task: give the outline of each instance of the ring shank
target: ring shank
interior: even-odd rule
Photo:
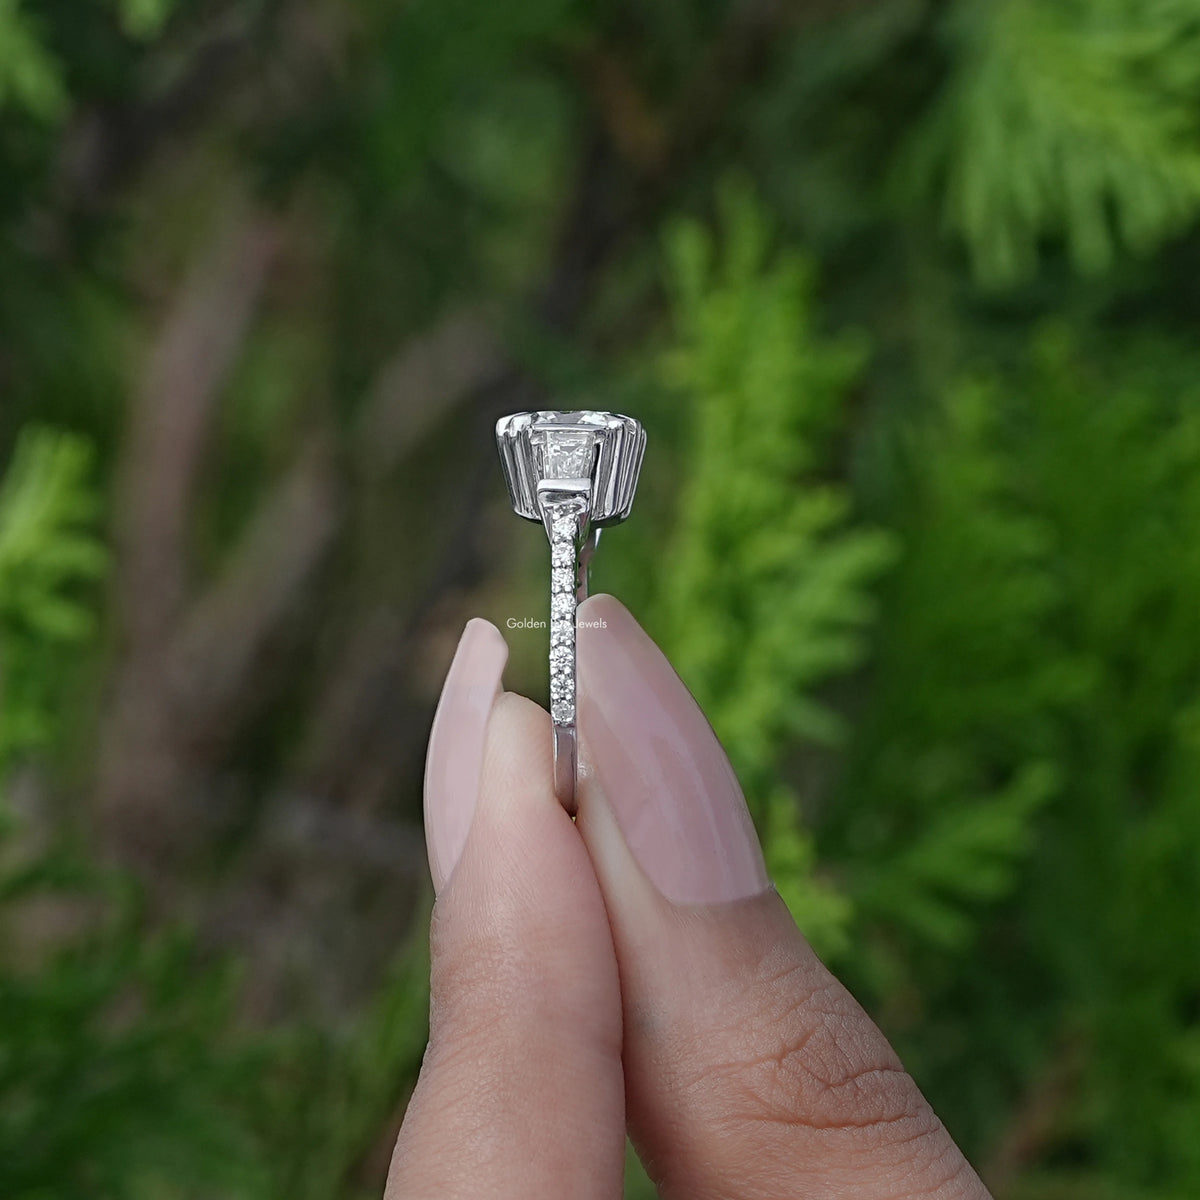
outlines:
[[[555,794],[571,817],[577,814],[578,741],[575,721],[554,724],[554,760]],[[588,597],[588,574],[592,555],[598,543],[601,530],[593,527],[578,553],[575,574],[576,587],[575,595],[576,615],[578,606]],[[578,679],[577,670],[573,675],[572,703],[575,704]],[[577,622],[577,615],[572,616],[573,623]]]
[[[576,727],[576,625],[578,604],[588,597],[587,572],[600,527],[621,523],[630,513],[647,438],[638,420],[620,414],[588,410],[556,411],[519,412],[499,419],[496,426],[497,443],[512,506],[520,516],[543,524],[551,547],[550,632],[550,713],[554,730],[554,784],[557,797],[570,814],[575,815],[578,750]]]
[[[555,724],[553,728],[554,770],[554,783],[556,796],[570,815],[575,817],[577,810],[576,784],[577,766],[577,739],[575,726]]]
[[[589,529],[587,496],[577,495],[543,498],[543,517],[551,545],[550,632],[550,710],[554,732],[554,784],[556,796],[571,816],[576,812],[577,737],[576,730],[576,628],[578,604],[587,597],[587,574],[591,556],[598,538],[598,530]]]

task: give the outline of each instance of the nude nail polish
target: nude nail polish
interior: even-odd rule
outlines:
[[[658,890],[674,903],[710,903],[734,900],[763,892],[769,885],[761,848],[739,784],[721,744],[698,705],[663,654],[625,608],[611,596],[598,595],[580,607],[577,639],[579,671],[579,726],[589,763],[636,861]]]
[[[465,846],[478,798],[488,721],[499,690],[509,649],[497,627],[482,619],[473,619],[466,625],[445,680],[431,730],[426,761],[424,796],[425,827],[428,856],[435,892],[440,892],[452,873]]]

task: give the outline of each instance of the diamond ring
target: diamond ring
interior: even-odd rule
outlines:
[[[550,707],[554,736],[555,793],[570,814],[576,811],[576,608],[587,596],[587,571],[602,528],[626,520],[632,505],[645,444],[645,433],[638,421],[618,414],[588,411],[562,412],[547,411],[516,414],[499,419],[495,432],[512,506],[518,515],[543,524],[551,546],[550,663]]]

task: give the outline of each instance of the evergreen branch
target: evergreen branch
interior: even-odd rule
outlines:
[[[1200,27],[1194,2],[1147,4],[1134,0],[1046,4],[1031,0],[961,0],[946,22],[956,69],[902,159],[901,176],[910,194],[937,197],[946,227],[966,243],[977,278],[988,284],[1008,284],[1032,274],[1043,237],[1061,237],[1077,270],[1092,274],[1108,268],[1121,251],[1146,252],[1192,222],[1200,210],[1200,67]]]
[[[777,781],[784,749],[799,738],[834,739],[840,730],[834,714],[812,695],[817,684],[858,664],[865,651],[863,632],[874,611],[867,588],[894,557],[893,541],[881,531],[849,528],[849,503],[842,489],[816,481],[828,430],[845,391],[861,367],[863,351],[856,338],[822,339],[811,329],[811,269],[792,253],[770,254],[770,231],[757,205],[735,184],[721,193],[722,235],[720,245],[695,223],[676,224],[668,239],[677,341],[661,362],[665,380],[690,406],[691,466],[681,489],[678,525],[663,568],[655,607],[659,626],[670,631],[672,657],[723,740],[764,831],[768,862],[778,887],[811,938],[826,952],[837,950],[849,911],[846,901],[815,876],[812,842],[800,824],[797,798]]]
[[[79,588],[99,578],[107,565],[107,555],[93,531],[99,505],[90,479],[92,463],[91,447],[79,437],[47,429],[27,428],[21,435],[0,488],[0,783],[15,754],[47,741],[53,725],[56,664],[60,648],[83,641],[96,628],[92,607],[79,597]]]

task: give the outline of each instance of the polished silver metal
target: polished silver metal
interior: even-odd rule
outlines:
[[[645,445],[645,432],[635,419],[611,413],[542,411],[516,414],[500,419],[495,432],[512,506],[519,515],[543,525],[551,547],[550,706],[554,735],[555,792],[570,814],[576,811],[577,741],[576,736],[576,608],[588,595],[588,568],[602,528],[622,522],[630,514]]]

